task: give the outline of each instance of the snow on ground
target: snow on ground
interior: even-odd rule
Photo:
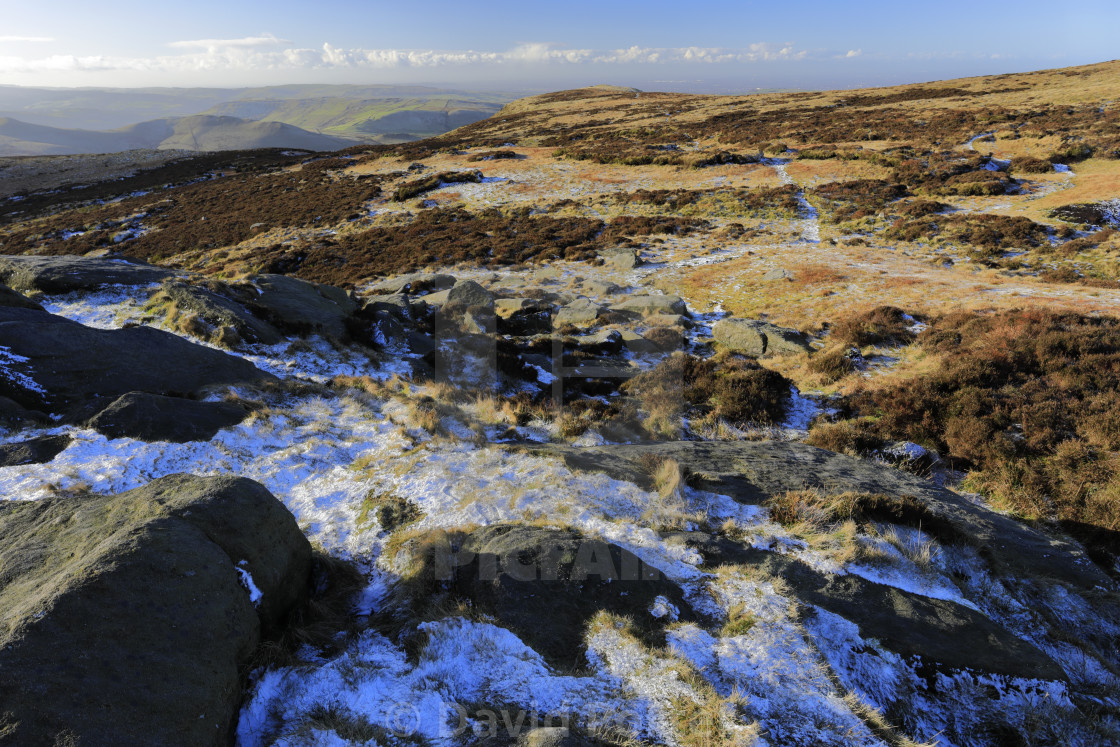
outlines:
[[[774,584],[710,571],[696,552],[655,533],[659,496],[601,474],[572,472],[559,461],[493,446],[479,447],[465,431],[462,440],[433,440],[407,423],[407,406],[344,393],[266,394],[243,388],[233,393],[263,401],[266,407],[208,442],[177,444],[106,438],[89,429],[66,427],[7,434],[6,442],[62,432],[74,437],[70,446],[49,463],[0,469],[0,492],[29,501],[75,487],[115,493],[176,472],[241,475],[260,481],[290,509],[309,538],[330,553],[360,560],[370,573],[370,587],[358,606],[371,612],[396,575],[381,553],[387,538],[373,518],[362,528],[356,522],[367,494],[392,494],[413,501],[423,514],[413,528],[434,530],[524,520],[568,525],[625,547],[681,585],[694,608],[715,621],[743,612],[755,618],[750,629],[721,637],[694,625],[677,625],[670,637],[670,652],[653,654],[615,629],[599,626],[588,639],[592,673],[578,677],[557,674],[509,631],[456,617],[426,624],[427,644],[414,664],[397,645],[371,630],[330,661],[306,651],[301,666],[259,673],[238,730],[241,744],[258,744],[279,733],[281,745],[315,741],[312,713],[319,707],[336,707],[392,731],[406,728],[439,744],[458,739],[455,703],[506,702],[541,713],[611,713],[637,732],[665,745],[675,742],[670,710],[674,699],[699,697],[674,669],[677,656],[689,661],[724,697],[739,692],[747,721],[756,721],[775,744],[879,744],[829,676],[829,665],[840,682],[867,703],[884,708],[894,701],[913,702],[912,731],[933,738],[947,727],[946,719],[980,720],[984,687],[999,690],[1002,702],[1027,719],[1040,698],[1061,715],[1069,704],[1059,685],[992,678],[982,682],[939,675],[940,702],[920,691],[912,665],[859,637],[854,625],[820,610],[803,624],[791,616],[791,603]],[[682,510],[739,526],[755,547],[793,555],[823,573],[849,573],[924,595],[976,607],[1050,653],[1076,682],[1114,693],[1120,681],[1078,647],[1054,640],[1028,606],[983,571],[983,563],[962,548],[936,554],[923,570],[884,541],[879,548],[889,563],[845,566],[769,521],[767,510],[687,487],[678,496]],[[382,375],[398,370],[314,338],[241,354],[279,376],[326,380],[335,375]],[[95,326],[114,328],[140,317],[151,288],[116,289],[46,298],[49,310]],[[1082,600],[1055,587],[1043,603],[1072,616],[1095,636],[1117,636]],[[822,405],[795,392],[787,428],[804,428]],[[0,374],[9,371],[12,355],[0,348]],[[246,571],[242,579],[253,602],[260,597]],[[730,721],[724,725],[732,734],[749,727]]]

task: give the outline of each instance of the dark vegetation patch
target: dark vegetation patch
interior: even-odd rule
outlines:
[[[255,231],[288,226],[331,225],[353,215],[354,207],[381,195],[378,179],[333,178],[327,171],[238,174],[190,184],[87,209],[70,210],[4,235],[0,253],[15,254],[33,251],[46,254],[85,254],[96,249],[111,248],[133,257],[156,261],[191,250],[225,247],[248,239]],[[125,226],[141,224],[146,232],[124,242],[114,242],[114,236]],[[62,239],[63,231],[86,231],[83,235]]]
[[[1053,217],[1071,223],[1092,226],[1104,226],[1114,224],[1120,225],[1120,201],[1113,201],[1093,203],[1079,203],[1066,205],[1053,209],[1049,214]]]
[[[1012,160],[1010,170],[1017,173],[1034,174],[1053,173],[1053,164],[1047,160],[1031,157],[1020,157]]]
[[[470,162],[477,162],[497,160],[514,160],[523,158],[525,157],[512,150],[505,149],[499,150],[492,150],[479,153],[472,156],[467,159]]]
[[[859,367],[860,355],[858,348],[841,344],[815,353],[809,360],[807,367],[809,371],[818,375],[825,384],[833,383],[856,371]]]
[[[390,532],[418,521],[423,517],[423,513],[413,501],[391,494],[380,493],[376,490],[371,490],[363,499],[356,522],[360,528],[366,526],[371,520],[376,519],[381,531]]]
[[[1077,537],[1090,540],[1095,552],[1120,552],[1120,320],[1112,317],[1093,317],[1039,310],[989,314],[956,313],[935,320],[917,341],[930,354],[940,357],[939,369],[881,388],[866,387],[846,399],[848,419],[838,424],[814,428],[812,442],[823,445],[859,448],[883,440],[910,440],[943,454],[958,468],[971,469],[971,485],[1023,516],[1034,519],[1056,519]]]
[[[1013,178],[1000,171],[991,171],[984,168],[987,158],[975,153],[965,155],[948,152],[936,152],[920,157],[907,158],[899,163],[892,171],[891,180],[905,185],[913,191],[930,196],[987,196],[1005,194],[1018,185]]]
[[[896,208],[896,212],[902,217],[911,219],[924,217],[945,212],[952,207],[948,204],[936,201],[922,199],[918,199],[906,203]]]
[[[698,420],[724,420],[736,425],[760,424],[765,425],[781,422],[789,405],[790,382],[778,372],[762,367],[754,360],[731,353],[724,353],[708,359],[702,359],[683,353],[675,353],[655,367],[626,382],[621,388],[623,392],[637,397],[647,413],[650,430],[660,436],[672,431],[670,425],[686,414]]]
[[[915,322],[903,310],[892,306],[879,306],[868,311],[857,313],[840,319],[830,327],[830,339],[861,347],[873,345],[901,345],[908,344],[914,340],[915,334],[910,328]]]
[[[403,201],[436,189],[444,185],[460,183],[479,183],[482,178],[482,173],[478,171],[467,171],[459,172],[450,171],[434,174],[424,178],[403,183],[397,187],[393,194],[393,201]]]
[[[191,156],[175,160],[121,179],[101,181],[91,185],[74,185],[44,192],[21,194],[24,199],[16,201],[6,200],[0,201],[0,225],[48,213],[62,206],[110,199],[140,191],[164,188],[207,177],[214,172],[234,171],[240,174],[258,174],[263,171],[298,163],[301,157],[288,155],[277,148],[259,150],[224,152]]]
[[[714,210],[746,217],[762,218],[800,214],[802,207],[798,199],[799,189],[793,185],[783,185],[778,187],[768,187],[749,189],[690,190],[686,189],[639,190],[615,195],[614,199],[617,203],[650,205],[686,215],[691,214],[703,214]]]
[[[930,240],[938,238],[954,243],[970,245],[988,255],[1002,250],[1034,248],[1048,244],[1049,234],[1047,227],[1022,216],[1006,216],[991,214],[951,214],[934,216],[916,220],[898,219],[883,234],[886,239],[906,241]]]
[[[606,224],[595,218],[534,215],[528,207],[507,215],[493,208],[475,214],[459,208],[421,210],[411,222],[377,227],[339,238],[330,237],[311,243],[273,246],[254,255],[255,271],[293,275],[318,282],[349,287],[370,277],[416,271],[430,265],[446,267],[462,262],[495,267],[558,259],[593,260],[599,250],[648,235],[684,233],[705,227],[703,220],[668,217],[658,218],[623,216]],[[218,272],[225,269],[213,262],[207,271]]]
[[[782,526],[792,526],[805,521],[824,524],[838,524],[852,519],[861,527],[867,527],[875,523],[887,523],[918,528],[944,541],[959,541],[962,533],[948,521],[932,512],[924,502],[910,495],[889,496],[884,494],[847,492],[836,495],[822,494],[815,491],[799,490],[774,495],[766,502],[771,518]]]
[[[893,183],[882,180],[861,179],[859,180],[826,183],[812,189],[811,193],[819,202],[822,215],[826,221],[833,223],[841,223],[874,215],[880,212],[890,203],[907,195],[906,185]]]

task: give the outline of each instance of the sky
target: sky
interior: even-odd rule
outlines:
[[[630,85],[649,90],[725,92],[763,88],[847,88],[1069,66],[1120,58],[1120,3],[1103,1],[936,2],[689,0],[518,2],[320,0],[315,3],[286,0],[193,0],[188,3],[160,3],[147,0],[0,0],[0,84],[47,86],[194,86],[227,87],[308,83],[431,84],[478,90],[549,90],[601,83]]]

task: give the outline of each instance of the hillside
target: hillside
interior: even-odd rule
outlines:
[[[415,140],[487,118],[512,99],[510,95],[459,91],[419,86],[294,85],[238,89],[42,89],[0,85],[0,118],[9,118],[27,124],[67,130],[125,130],[141,122],[205,115],[281,123],[317,133],[367,142]],[[50,150],[31,137],[22,144],[10,143],[4,154],[44,155],[72,151]],[[79,135],[76,142],[96,142],[92,136]],[[41,141],[52,145],[53,138]]]
[[[1120,103],[1120,61],[1075,68],[861,90],[706,97],[600,86],[517,99],[489,118],[422,141],[356,145],[317,155],[280,148],[198,154],[137,152],[133,161],[78,156],[0,161],[0,174],[23,180],[0,199],[0,486],[23,504],[0,512],[0,526],[48,561],[6,565],[0,654],[30,680],[68,669],[21,653],[78,647],[58,611],[90,604],[73,568],[89,568],[117,590],[123,573],[144,573],[119,608],[155,610],[133,624],[142,647],[196,678],[189,714],[175,688],[155,682],[140,705],[69,698],[20,700],[10,730],[29,739],[62,724],[90,742],[112,742],[114,723],[236,730],[238,744],[966,745],[1120,744]],[[306,100],[323,127],[358,128],[367,102],[343,106],[331,92],[292,87],[291,96],[251,97],[230,109],[251,116],[298,116]],[[175,617],[158,590],[212,586],[206,609],[168,643],[158,621]],[[221,619],[226,670],[208,678],[178,652],[202,642]],[[200,521],[208,530],[179,547],[210,559],[197,580],[159,531],[189,535]],[[104,666],[124,682],[149,676],[144,657],[125,650]],[[268,515],[271,535],[220,519],[224,504]],[[194,144],[182,129],[159,143]],[[161,495],[150,515],[134,505]],[[251,670],[242,693],[228,683]]]
[[[266,148],[292,148],[316,151],[337,149],[352,144],[351,140],[313,133],[281,122],[258,122],[230,117],[197,115],[172,119],[153,120],[111,131],[94,131],[56,128],[30,124],[9,118],[0,118],[0,156],[27,156],[105,153],[146,149],[203,151]]]

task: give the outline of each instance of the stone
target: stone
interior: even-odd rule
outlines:
[[[368,291],[376,295],[391,295],[406,292],[410,294],[420,293],[432,290],[439,290],[448,289],[455,284],[455,278],[447,274],[417,273],[410,273],[378,282],[368,287]]]
[[[492,617],[498,625],[510,629],[553,666],[569,671],[587,666],[583,640],[586,626],[597,613],[604,610],[632,618],[636,627],[654,639],[662,638],[670,616],[656,617],[650,611],[658,597],[664,597],[676,608],[679,621],[697,620],[680,587],[660,571],[619,546],[569,530],[519,525],[494,524],[458,536],[435,531],[409,543],[403,551],[412,555],[410,566],[418,569],[412,583],[440,591],[410,594],[407,604],[426,605],[468,600],[473,611]]]
[[[149,442],[162,441],[179,443],[210,440],[219,430],[238,424],[248,416],[248,410],[238,405],[222,402],[204,402],[140,392],[131,392],[123,395],[88,421],[87,425],[110,438],[132,438]]]
[[[765,273],[762,277],[762,280],[768,282],[785,280],[786,281],[793,281],[793,275],[783,268],[773,268]]]
[[[600,251],[598,256],[607,264],[612,266],[617,269],[632,269],[643,264],[643,263],[636,250],[628,248],[614,248]]]
[[[805,335],[796,330],[779,327],[764,321],[736,319],[722,319],[713,326],[713,336],[716,341],[731,349],[756,358],[780,355],[786,355],[811,352],[812,348]]]
[[[687,313],[687,308],[680,296],[670,295],[647,295],[643,296],[631,296],[619,301],[614,302],[611,306],[611,310],[635,313],[642,315],[656,314],[661,315],[665,314],[680,315]]]
[[[186,313],[195,314],[212,327],[228,327],[234,330],[241,341],[273,345],[285,339],[276,328],[252,314],[245,306],[229,297],[200,286],[188,284],[178,278],[164,283],[159,292],[149,302],[150,307],[164,304],[173,305],[182,314]],[[234,341],[227,334],[227,340]],[[227,347],[235,346],[227,343]]]
[[[556,327],[571,325],[579,327],[591,326],[596,322],[601,312],[601,306],[587,299],[577,299],[560,308],[554,319],[554,323]]]
[[[0,702],[5,716],[0,741],[15,744],[143,745],[228,745],[237,718],[245,672],[263,634],[272,634],[310,591],[311,549],[291,513],[260,484],[243,478],[172,475],[119,495],[87,495],[0,503]]]
[[[475,307],[493,307],[495,303],[495,296],[478,283],[470,280],[458,282],[448,293],[447,304],[466,308]]]
[[[251,285],[258,293],[251,298],[254,308],[262,311],[267,320],[286,330],[300,334],[317,333],[338,339],[345,339],[347,335],[347,320],[358,310],[358,305],[347,292],[337,287],[315,283],[283,275],[258,275],[251,280]]]
[[[47,312],[0,306],[0,344],[20,359],[7,364],[8,378],[0,377],[0,394],[26,408],[76,416],[84,420],[121,395],[131,392],[180,395],[195,393],[212,386],[276,380],[246,360],[189,341],[171,333],[148,327],[134,327],[115,330],[95,329]]]
[[[123,258],[85,257],[69,255],[55,256],[0,256],[0,281],[18,291],[40,291],[46,293],[63,293],[78,290],[93,290],[108,285],[123,285],[134,286],[155,284],[182,273],[134,260]]]
[[[73,439],[68,435],[43,436],[16,443],[0,444],[0,467],[5,467],[29,464],[40,464],[50,462],[70,444]]]
[[[5,285],[0,284],[0,306],[6,306],[42,310],[42,306],[38,303]]]

